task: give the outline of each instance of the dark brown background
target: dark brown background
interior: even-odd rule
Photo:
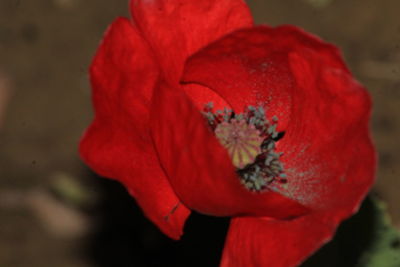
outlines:
[[[38,0],[34,1],[14,0],[0,0],[0,111],[6,106],[0,125],[0,267],[86,266],[167,266],[167,262],[173,266],[195,266],[188,258],[211,258],[217,263],[227,221],[215,221],[199,216],[197,224],[189,221],[186,237],[182,243],[171,242],[159,234],[158,230],[144,219],[135,203],[117,183],[97,178],[81,163],[77,155],[77,143],[84,128],[89,124],[91,117],[90,91],[87,76],[88,65],[106,27],[118,15],[128,16],[127,0]],[[377,183],[374,190],[387,201],[396,224],[400,226],[399,132],[400,128],[400,4],[398,0],[251,0],[250,4],[257,22],[274,25],[285,24],[295,24],[341,47],[347,61],[358,80],[367,86],[374,100],[374,110],[372,128],[379,154],[380,164]],[[217,241],[213,242],[214,234],[207,235],[205,229],[220,233]]]

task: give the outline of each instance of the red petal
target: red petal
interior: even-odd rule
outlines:
[[[252,18],[248,8],[243,0],[203,0],[199,1],[187,0],[131,0],[131,10],[133,18],[145,38],[150,44],[167,76],[173,83],[178,82],[182,72],[184,62],[188,56],[209,43],[239,28],[252,26]]]
[[[183,89],[188,97],[190,98],[195,105],[199,111],[203,111],[205,106],[205,104],[212,102],[214,110],[222,110],[225,108],[231,108],[229,104],[220,96],[214,91],[204,86],[198,84],[192,83],[190,84],[185,84],[183,85]]]
[[[80,146],[80,153],[86,163],[98,173],[103,176],[114,178],[122,182],[136,199],[148,217],[165,233],[174,239],[178,239],[182,233],[182,228],[185,221],[190,212],[180,201],[174,193],[160,166],[150,137],[149,126],[149,103],[154,85],[158,76],[158,67],[151,56],[149,49],[136,30],[127,19],[119,18],[110,27],[103,41],[91,66],[91,79],[93,91],[93,102],[95,110],[95,118],[82,139]]]
[[[308,47],[318,51],[320,57],[325,60],[326,64],[345,69],[345,64],[341,61],[338,50],[331,45],[323,43],[317,38],[305,33],[297,28],[290,26],[284,26],[276,28],[271,28],[264,25],[237,31],[208,46],[187,60],[182,81],[186,83],[193,83],[202,85],[213,90],[230,104],[236,112],[241,112],[247,105],[264,105],[269,116],[278,115],[279,119],[279,130],[285,130],[290,115],[291,99],[291,91],[294,86],[294,82],[288,62],[287,54],[293,50]]]
[[[309,51],[291,53],[288,59],[297,84],[298,89],[293,92],[292,103],[292,116],[284,138],[279,143],[278,149],[285,152],[283,159],[290,181],[286,194],[315,209],[336,210],[336,216],[340,219],[354,212],[372,184],[375,176],[376,162],[374,147],[371,142],[369,130],[369,122],[371,107],[370,99],[365,89],[352,78],[346,71],[326,67],[317,54]]]
[[[158,154],[172,186],[179,197],[185,205],[202,213],[222,216],[245,215],[261,215],[282,218],[297,216],[307,211],[304,207],[289,199],[271,191],[260,193],[253,193],[245,189],[235,172],[234,168],[226,151],[219,143],[212,132],[208,127],[204,118],[181,89],[169,87],[160,83],[154,96],[152,112],[152,133]]]
[[[321,246],[330,240],[335,230],[335,226],[328,214],[318,214],[314,213],[293,220],[281,221],[265,218],[236,218],[232,219],[225,246],[220,267],[262,267],[266,266],[281,267],[292,267],[297,266]]]
[[[264,105],[268,117],[275,115],[279,118],[278,131],[286,131],[284,138],[277,143],[277,150],[285,153],[282,158],[288,177],[287,189],[277,186],[273,188],[313,209],[335,209],[339,218],[345,217],[355,210],[373,182],[375,170],[375,153],[370,139],[368,125],[370,110],[370,101],[365,89],[352,79],[336,48],[294,27],[286,26],[275,28],[262,26],[237,31],[212,44],[190,58],[187,62],[183,79],[184,83],[193,83],[202,85],[212,89],[229,103],[237,113],[248,105]]]

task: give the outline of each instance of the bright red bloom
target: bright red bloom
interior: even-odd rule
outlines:
[[[242,0],[131,0],[132,20],[118,18],[109,28],[90,68],[95,118],[80,143],[80,152],[85,162],[101,175],[116,179],[123,183],[150,219],[170,238],[179,239],[185,221],[191,210],[216,216],[233,216],[221,264],[225,267],[272,266],[296,266],[332,237],[338,224],[355,212],[374,180],[375,154],[370,138],[368,126],[371,106],[370,99],[364,88],[353,79],[336,48],[293,26],[270,27],[266,26],[254,26],[248,8]],[[229,107],[237,114],[245,111],[248,106],[262,106],[266,111],[267,119],[279,118],[277,131],[285,134],[276,144],[276,151],[284,153],[280,159],[284,167],[287,183],[283,186],[267,186],[266,190],[253,192],[242,185],[229,155],[208,126],[201,110],[207,102],[213,102],[217,109]]]

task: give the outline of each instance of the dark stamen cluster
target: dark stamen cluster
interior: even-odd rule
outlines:
[[[258,130],[263,141],[260,147],[260,152],[252,163],[248,164],[242,168],[238,168],[237,172],[243,185],[249,190],[252,191],[259,192],[267,188],[268,185],[275,181],[283,184],[287,182],[282,163],[280,161],[280,157],[282,156],[282,152],[276,152],[275,150],[277,141],[283,137],[284,133],[285,132],[279,133],[276,130],[278,119],[275,115],[271,121],[266,118],[264,109],[261,107],[248,106],[244,112],[240,114],[236,114],[231,110],[227,108],[213,112],[213,106],[211,102],[204,107],[203,114],[207,120],[210,127],[214,132],[220,123],[231,123],[232,120],[241,121],[241,120],[245,121],[247,125],[252,125]]]

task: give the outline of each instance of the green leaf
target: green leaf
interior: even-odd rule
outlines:
[[[400,267],[400,235],[398,231],[391,224],[390,219],[387,213],[385,204],[381,201],[375,198],[373,198],[375,218],[375,226],[373,229],[373,241],[371,244],[369,249],[363,254],[357,267]]]
[[[375,197],[369,196],[362,205],[359,212],[341,225],[338,230],[333,240],[326,245],[300,266],[303,267],[338,267],[400,267],[400,233],[392,226],[388,215],[384,203]]]

